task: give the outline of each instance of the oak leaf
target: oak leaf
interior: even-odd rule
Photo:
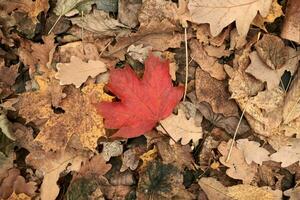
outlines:
[[[213,36],[217,36],[223,29],[231,23],[235,21],[239,34],[243,36],[246,36],[252,21],[256,17],[258,10],[263,17],[267,16],[272,0],[237,0],[233,2],[229,0],[220,1],[218,0],[190,0],[188,6],[188,10],[189,8],[191,14],[192,22],[199,23],[209,23],[211,32]]]
[[[80,58],[73,56],[72,55],[70,63],[61,63],[57,64],[58,73],[56,73],[55,77],[60,80],[60,84],[62,85],[73,84],[78,88],[82,85],[81,84],[85,82],[88,78],[90,76],[93,78],[97,76],[98,74],[106,71],[107,70],[105,64],[101,61],[97,61],[89,60],[89,63],[83,62]]]
[[[202,128],[196,126],[196,123],[194,118],[187,119],[185,115],[183,110],[179,109],[177,115],[172,114],[171,116],[165,119],[160,122],[163,127],[159,126],[157,128],[158,130],[164,132],[162,133],[169,134],[177,143],[181,138],[181,144],[184,145],[188,144],[192,139],[193,144],[198,144],[199,139],[201,139],[203,134],[202,132]]]
[[[114,69],[111,71],[110,78],[108,85],[108,89],[116,95],[121,101],[112,103],[106,102],[102,102],[97,105],[100,114],[105,118],[105,128],[119,129],[114,135],[114,137],[119,137],[130,138],[139,136],[155,127],[156,123],[166,118],[171,114],[173,109],[179,102],[183,94],[183,87],[173,87],[170,75],[169,74],[169,65],[168,61],[159,58],[152,55],[150,55],[145,62],[145,71],[142,79],[138,79],[131,68],[127,66],[123,69]]]

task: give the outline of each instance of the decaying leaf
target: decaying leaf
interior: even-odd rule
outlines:
[[[94,78],[99,74],[104,72],[107,70],[106,66],[102,61],[98,60],[97,61],[89,60],[88,63],[84,62],[79,58],[74,56],[72,56],[70,62],[71,63],[58,63],[56,67],[57,67],[58,71],[55,76],[56,78],[60,80],[60,84],[63,85],[73,84],[78,88],[86,81],[88,77],[90,77]]]
[[[102,11],[96,10],[94,10],[94,12],[83,17],[79,17],[73,18],[71,19],[72,23],[78,25],[78,26],[88,30],[89,31],[100,34],[103,36],[111,36],[118,35],[123,36],[129,34],[129,30],[128,27],[123,24],[112,18],[110,18],[108,14]]]
[[[196,123],[194,118],[187,119],[185,114],[183,110],[179,109],[178,108],[178,113],[179,114],[175,115],[174,114],[163,120],[159,122],[163,127],[163,129],[160,125],[156,128],[160,131],[166,134],[169,134],[176,142],[180,140],[181,138],[181,144],[184,145],[188,144],[191,140],[196,146],[198,143],[199,139],[201,139],[203,134],[202,132],[202,128],[196,126]]]
[[[72,10],[77,6],[78,6],[78,4],[86,0],[58,0],[56,3],[56,5],[54,9],[54,13],[59,16],[62,16],[66,14]]]
[[[105,124],[106,128],[119,128],[118,132],[113,135],[116,137],[123,137],[127,138],[140,136],[154,127],[158,121],[163,120],[171,114],[173,109],[179,102],[183,94],[183,87],[175,87],[172,85],[171,78],[169,74],[169,67],[168,62],[152,55],[151,54],[145,62],[145,70],[143,79],[138,79],[131,68],[127,66],[123,69],[112,69],[110,76],[110,81],[108,84],[108,88],[117,95],[121,102],[107,103],[109,102],[103,102],[99,104],[98,108],[100,112],[105,119]]]
[[[60,106],[65,112],[57,115],[51,107],[51,94],[49,94],[47,88],[43,91],[22,93],[20,100],[16,105],[16,107],[22,117],[23,117],[29,122],[31,121],[40,126],[40,134],[34,139],[41,144],[45,150],[55,150],[65,148],[70,139],[74,135],[79,135],[81,145],[94,151],[99,137],[105,136],[105,132],[103,124],[103,118],[97,114],[96,108],[93,104],[99,101],[104,100],[110,101],[111,97],[105,94],[103,90],[104,84],[97,84],[93,85],[89,85],[84,88],[82,93],[71,86],[65,90],[67,97],[61,101]],[[81,148],[78,145],[77,148]]]
[[[191,11],[191,21],[198,24],[205,23],[209,23],[212,36],[217,36],[223,29],[231,23],[235,21],[236,23],[237,29],[240,35],[245,36],[247,35],[250,25],[252,21],[255,17],[258,11],[263,17],[267,16],[269,10],[272,2],[272,0],[259,0],[255,1],[247,0],[238,0],[234,2],[227,0],[221,2],[217,0],[207,1],[209,0],[190,0],[187,8]]]
[[[281,166],[283,167],[287,167],[292,164],[300,161],[300,147],[299,142],[300,144],[300,139],[293,138],[290,143],[285,146],[280,147],[277,152],[273,154],[270,156],[271,160],[278,162],[281,162]]]
[[[122,165],[120,171],[121,172],[123,172],[129,168],[131,170],[135,170],[138,166],[140,162],[140,157],[146,150],[140,146],[135,146],[137,147],[134,147],[125,151],[122,156]]]
[[[227,142],[221,142],[219,146],[218,145],[218,149],[223,156],[220,158],[220,162],[224,165],[230,168],[226,170],[226,174],[232,178],[241,180],[246,184],[250,184],[253,179],[255,174],[257,170],[257,165],[253,163],[252,162],[249,166],[247,163],[244,156],[243,152],[236,147],[236,145],[234,145],[231,152],[230,158],[227,162],[227,158],[232,140],[231,140],[226,143]]]
[[[269,156],[270,153],[265,149],[261,147],[259,143],[254,141],[250,141],[247,139],[240,139],[236,141],[237,143],[237,148],[243,152],[246,161],[249,165],[253,162],[262,165],[262,162],[270,159]]]
[[[176,195],[181,187],[183,187],[182,183],[183,181],[183,176],[177,168],[170,164],[164,164],[159,161],[155,160],[147,164],[148,165],[141,174],[138,185],[137,194],[138,199],[150,199],[154,198],[163,199],[169,199]]]

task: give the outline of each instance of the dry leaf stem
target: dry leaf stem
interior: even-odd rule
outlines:
[[[185,26],[184,30],[185,36],[184,34],[185,44],[185,59],[186,63],[185,70],[185,83],[184,94],[183,101],[185,101],[187,92],[188,75],[188,67],[189,63],[188,58],[188,50],[187,35],[187,29]]]

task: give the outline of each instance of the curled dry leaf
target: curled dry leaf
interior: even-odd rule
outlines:
[[[147,150],[140,146],[135,146],[137,147],[134,147],[125,151],[122,156],[122,165],[120,171],[121,172],[123,172],[129,168],[131,169],[129,170],[135,170],[138,166],[140,162],[140,157],[143,153],[147,152],[145,151]]]
[[[123,152],[123,146],[121,142],[116,140],[117,141],[109,142],[104,142],[100,144],[103,144],[103,157],[105,161],[109,161],[111,157],[113,157],[120,156]]]
[[[134,1],[120,0],[118,4],[118,18],[120,22],[132,28],[136,27],[138,24],[139,23],[138,18],[138,14],[142,5],[142,2],[140,1]]]
[[[284,191],[284,195],[287,196],[291,197],[290,198],[289,200],[298,200],[300,197],[300,188],[298,185],[298,187]]]
[[[123,24],[122,25],[119,21],[112,18],[106,13],[104,11],[94,10],[93,13],[86,15],[83,17],[76,17],[71,19],[72,23],[77,25],[89,31],[100,34],[102,36],[113,36],[117,35],[124,36],[130,33],[128,27]]]
[[[210,76],[219,80],[224,80],[226,76],[226,74],[223,68],[223,65],[218,62],[217,58],[212,57],[206,54],[208,53],[204,50],[204,49],[202,44],[196,40],[192,40],[190,41],[191,55],[196,62],[198,63],[201,68],[202,69],[210,74]]]
[[[299,162],[300,160],[300,139],[292,138],[291,142],[285,146],[282,146],[277,150],[278,151],[270,156],[271,160],[278,162],[281,162],[281,166],[283,167],[287,167],[291,165],[296,162]]]
[[[181,139],[181,144],[184,145],[188,144],[191,140],[196,146],[198,143],[199,139],[201,139],[203,135],[202,131],[202,127],[200,127],[196,126],[196,123],[194,118],[187,119],[185,114],[183,110],[179,109],[178,110],[178,114],[176,115],[173,114],[167,118],[161,121],[160,122],[161,125],[157,126],[157,129],[162,132],[166,134],[169,134],[170,137],[177,142]]]
[[[56,5],[54,9],[54,13],[59,16],[62,16],[66,14],[72,10],[80,3],[84,1],[85,0],[57,0]]]
[[[237,143],[237,148],[243,152],[245,159],[248,165],[249,165],[253,162],[262,165],[262,162],[270,159],[269,156],[270,153],[265,149],[261,147],[259,143],[254,141],[250,141],[247,139],[240,139],[236,141]]]
[[[58,71],[54,77],[60,80],[60,84],[63,85],[73,84],[78,88],[90,77],[94,78],[99,74],[104,72],[107,71],[106,65],[101,61],[99,60],[95,61],[91,60],[88,61],[88,63],[84,62],[79,58],[74,56],[72,56],[70,62],[71,63],[58,63],[56,67],[57,67]]]
[[[272,0],[259,0],[255,1],[247,0],[238,0],[234,2],[229,0],[225,0],[221,2],[217,0],[190,0],[188,6],[188,8],[191,14],[191,21],[198,24],[205,23],[209,23],[212,36],[217,36],[223,29],[231,23],[235,21],[236,23],[237,29],[240,35],[245,36],[247,35],[250,25],[253,19],[254,19],[258,12],[264,17],[267,16],[269,10],[272,2]]]
[[[236,147],[236,143],[233,147],[231,153],[230,158],[227,162],[226,160],[228,155],[232,140],[231,140],[227,142],[222,141],[218,147],[218,149],[222,155],[222,157],[220,157],[220,162],[224,165],[230,168],[226,170],[226,174],[232,178],[241,180],[246,184],[250,184],[253,179],[255,174],[257,170],[257,165],[253,163],[252,162],[249,166],[246,162],[245,159],[243,152]]]

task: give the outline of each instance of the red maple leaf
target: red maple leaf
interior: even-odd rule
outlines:
[[[173,86],[169,72],[169,62],[161,59],[151,54],[145,61],[145,71],[142,79],[138,78],[130,66],[127,66],[123,69],[113,69],[110,73],[110,79],[107,88],[120,99],[120,102],[102,102],[97,105],[98,110],[105,120],[105,127],[112,129],[120,129],[112,137],[117,137],[130,138],[139,136],[152,129],[161,120],[167,117],[171,114],[173,109],[180,101],[183,95],[183,87],[173,87]]]

